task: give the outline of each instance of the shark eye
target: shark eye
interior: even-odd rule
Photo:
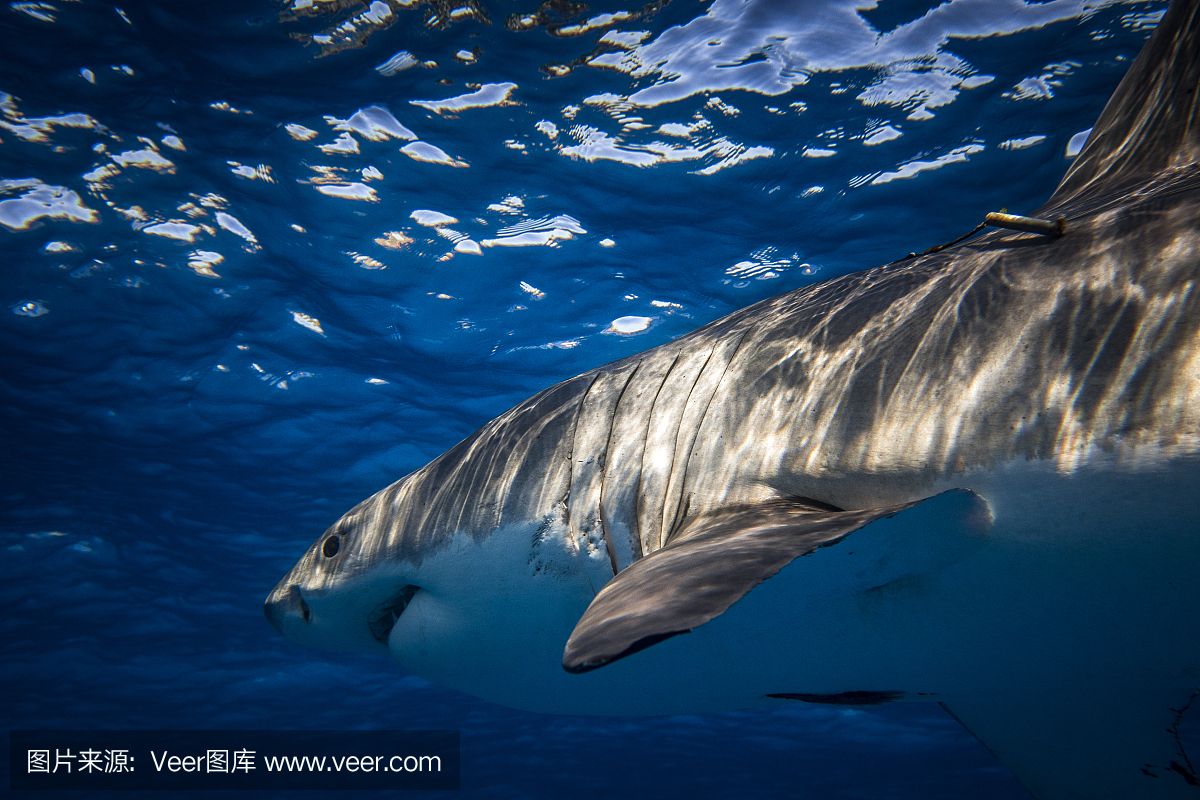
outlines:
[[[322,547],[322,552],[325,557],[330,558],[334,557],[338,552],[340,548],[340,536],[336,535],[331,535],[324,540]]]

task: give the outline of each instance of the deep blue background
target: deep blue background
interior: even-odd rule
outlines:
[[[326,657],[285,643],[268,628],[259,609],[266,592],[314,537],[349,506],[446,449],[495,414],[552,382],[668,340],[747,303],[824,278],[875,265],[957,236],[997,207],[1029,212],[1047,197],[1069,162],[1063,152],[1072,134],[1089,127],[1151,28],[1162,3],[1119,5],[1009,34],[938,40],[908,72],[995,76],[978,88],[960,89],[925,122],[907,119],[921,99],[871,107],[856,99],[890,67],[850,63],[777,97],[731,88],[625,112],[652,127],[624,131],[626,145],[685,141],[654,133],[659,124],[709,120],[692,145],[727,139],[774,153],[703,176],[716,157],[643,167],[564,156],[574,123],[622,136],[621,122],[583,99],[606,91],[623,96],[671,78],[581,67],[555,80],[539,69],[592,54],[604,29],[569,38],[504,28],[508,15],[537,5],[488,6],[488,23],[470,18],[440,30],[422,24],[431,8],[405,12],[358,48],[325,55],[307,39],[362,11],[363,5],[294,19],[273,2],[126,3],[124,21],[108,3],[48,1],[37,18],[17,7],[0,8],[0,90],[14,96],[0,133],[0,179],[34,178],[78,192],[97,224],[42,220],[21,231],[0,227],[0,398],[4,428],[0,524],[0,727],[448,728],[463,731],[464,794],[483,797],[640,796],[1021,797],[1022,791],[982,747],[932,705],[857,710],[782,704],[778,711],[643,719],[544,716],[502,709],[401,674],[389,661]],[[553,247],[496,248],[439,262],[453,243],[408,218],[418,208],[457,216],[455,229],[480,240],[521,219],[572,215],[587,232]],[[323,116],[342,118],[379,103],[422,138],[471,165],[463,169],[409,160],[394,141],[364,141],[357,156],[324,155],[316,147],[336,138]],[[325,197],[313,189],[314,166],[380,170],[377,204]],[[465,94],[473,83],[515,81],[514,104],[440,116],[408,103]],[[146,136],[175,167],[169,174],[127,166],[100,195],[81,177],[115,154],[144,147]],[[178,207],[212,193],[256,236],[257,247]],[[659,34],[701,16],[714,4],[676,0],[652,17],[615,26]],[[924,17],[933,5],[887,0],[860,16],[881,34]],[[55,128],[46,141],[24,141],[18,118],[89,113],[93,128]],[[869,177],[977,144],[967,160],[874,186]],[[172,218],[213,226],[191,244],[146,234],[141,227]],[[384,77],[373,68],[401,49],[438,64]],[[968,5],[986,33],[1019,12],[997,2]],[[1060,71],[1050,97],[1013,97],[1021,80]],[[753,261],[785,260],[768,278],[741,279],[726,270]],[[624,337],[603,332],[623,314],[652,319],[644,333]],[[191,251],[221,252],[216,279],[187,268]],[[416,241],[397,252],[372,243],[385,231],[405,231]],[[233,175],[230,163],[270,166],[273,183]],[[870,148],[862,136],[888,123],[904,135]],[[520,217],[486,209],[512,194],[525,202]],[[310,143],[292,139],[282,125],[299,122],[319,133]],[[1028,149],[1003,149],[1003,141],[1038,134],[1046,138]],[[844,51],[837,28],[823,33],[826,57]],[[322,334],[295,323],[293,311],[319,318]],[[741,111],[732,117],[706,104],[713,95]],[[138,224],[113,209],[138,205],[146,215]],[[534,129],[541,119],[559,127],[556,141]],[[160,142],[172,130],[187,148],[179,153]],[[387,268],[362,269],[353,254],[369,255]],[[835,149],[834,158],[805,157],[807,147]],[[479,52],[471,65],[454,58],[460,48]],[[69,242],[71,252],[46,252],[49,241]],[[47,313],[17,314],[32,301]],[[220,100],[251,115],[211,107]],[[819,18],[797,5],[794,19]]]

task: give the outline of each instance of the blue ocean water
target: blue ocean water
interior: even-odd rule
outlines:
[[[482,797],[643,796],[1024,797],[1019,785],[937,706],[900,704],[867,710],[785,704],[770,712],[603,719],[532,714],[501,708],[403,674],[389,660],[325,656],[282,641],[262,619],[263,596],[317,534],[349,506],[445,450],[494,415],[552,382],[666,341],[752,301],[918,251],[968,231],[989,210],[1030,211],[1049,195],[1111,91],[1161,15],[1164,4],[952,0],[946,3],[758,0],[632,4],[425,2],[421,0],[160,3],[14,2],[0,10],[0,245],[6,274],[0,304],[0,387],[4,424],[0,560],[3,728],[444,728],[463,732],[463,795]]]

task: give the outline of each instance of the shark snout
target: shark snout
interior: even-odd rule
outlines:
[[[311,618],[311,611],[303,596],[299,586],[283,582],[276,586],[268,596],[264,604],[264,612],[268,620],[276,630],[282,633],[286,633],[286,628],[298,624],[304,624],[309,622]]]
[[[374,583],[356,583],[314,586],[294,571],[279,582],[266,598],[263,608],[266,619],[284,637],[299,644],[337,651],[377,652],[381,646],[386,647],[392,629],[418,591],[417,586],[392,580]]]

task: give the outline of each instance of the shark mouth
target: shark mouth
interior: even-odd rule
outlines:
[[[368,617],[368,626],[373,638],[386,645],[391,632],[397,621],[419,589],[419,587],[410,584],[404,586],[395,594],[375,609]]]

